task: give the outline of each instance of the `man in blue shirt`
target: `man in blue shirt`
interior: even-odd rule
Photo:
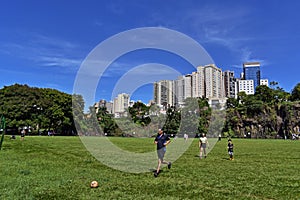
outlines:
[[[159,128],[158,133],[154,141],[154,142],[157,146],[158,164],[156,172],[154,174],[155,177],[157,177],[160,171],[161,164],[167,164],[169,170],[171,167],[171,162],[168,162],[164,160],[164,156],[166,151],[166,147],[170,142],[170,138],[164,133],[162,129],[160,129]]]

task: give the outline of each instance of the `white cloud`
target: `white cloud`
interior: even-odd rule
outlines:
[[[79,45],[65,40],[59,39],[36,33],[24,34],[27,39],[17,43],[10,43],[8,42],[2,45],[2,52],[24,59],[28,60],[33,61],[39,66],[43,66],[72,67],[79,67],[82,59],[75,56],[79,54]]]
[[[199,4],[185,4],[182,9],[179,9],[174,12],[167,12],[153,13],[151,16],[150,23],[174,29],[182,32],[197,40],[200,44],[217,45],[221,45],[228,49],[231,52],[237,55],[243,53],[239,50],[248,44],[251,41],[255,39],[250,37],[245,30],[251,13],[251,8],[235,4],[230,6],[221,4],[211,4],[207,5],[198,3]]]
[[[60,66],[64,67],[73,66],[78,66],[80,65],[82,61],[79,59],[75,59],[59,57],[52,57],[54,56],[49,57],[45,56],[42,56],[37,58],[38,62],[41,62],[43,66]]]

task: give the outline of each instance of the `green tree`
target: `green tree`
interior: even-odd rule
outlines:
[[[278,86],[278,82],[274,81],[271,81],[270,84],[271,88],[273,89],[277,88],[274,86]]]
[[[183,134],[185,133],[189,135],[193,135],[203,133],[207,134],[211,113],[211,109],[206,98],[188,98],[186,99],[185,100],[185,105],[183,109],[182,107],[181,114],[181,118],[180,133]]]
[[[75,125],[76,123],[76,128],[79,133],[77,134],[83,135],[86,131],[87,133],[88,127],[86,121],[86,119],[84,113],[85,104],[84,100],[82,96],[77,94],[73,94],[72,97],[72,109],[74,120]]]
[[[101,130],[102,135],[104,133],[110,136],[117,135],[121,134],[121,132],[112,115],[113,114],[109,114],[106,107],[100,107],[97,114],[98,124],[99,122],[102,132]]]
[[[260,100],[266,103],[270,103],[274,101],[274,93],[272,89],[265,85],[259,85],[257,88],[256,86],[255,97],[257,100]]]
[[[290,97],[292,101],[299,101],[300,99],[300,83],[298,83],[293,89],[291,95],[291,97]]]
[[[129,107],[128,110],[132,120],[133,120],[133,122],[142,126],[146,126],[151,122],[151,118],[149,116],[149,107],[144,104],[141,102],[135,102],[132,107]]]
[[[227,109],[232,108],[236,108],[239,104],[238,100],[234,98],[228,98],[226,102],[226,107]]]
[[[15,84],[11,86],[6,86],[0,90],[0,112],[4,114],[7,120],[7,127],[14,127],[18,129],[25,127],[31,127],[32,133],[37,133],[37,129],[47,130],[51,129],[60,134],[68,135],[72,134],[76,134],[76,130],[72,112],[72,96],[68,94],[60,92],[54,89],[30,87],[26,85]]]
[[[244,102],[247,98],[248,95],[243,91],[241,92],[239,92],[237,96],[237,101],[238,99],[239,105],[245,104],[244,103]]]
[[[180,112],[174,107],[169,107],[167,110],[166,115],[167,115],[166,119],[166,123],[164,124],[163,129],[166,133],[176,135],[178,132],[180,123],[181,115],[180,117]]]

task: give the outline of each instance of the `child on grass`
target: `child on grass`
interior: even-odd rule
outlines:
[[[227,149],[228,147],[228,153],[230,157],[229,159],[232,160],[234,160],[233,155],[233,148],[234,146],[231,139],[228,139],[228,144]]]

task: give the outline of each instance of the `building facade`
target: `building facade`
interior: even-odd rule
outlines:
[[[180,76],[175,80],[174,81],[174,96],[175,106],[180,107],[184,104],[185,94],[184,96],[185,92],[184,87],[185,83],[184,76]]]
[[[269,87],[269,83],[268,79],[261,79],[260,81],[260,85],[265,85]]]
[[[113,112],[115,115],[115,117],[119,117],[126,116],[127,114],[126,110],[128,109],[129,105],[130,98],[129,94],[123,93],[119,94],[118,95],[114,100],[113,103]]]
[[[154,100],[156,104],[161,105],[162,105],[167,108],[168,107],[174,105],[174,81],[170,80],[160,80],[162,81],[155,82],[154,85]]]
[[[224,84],[222,70],[214,65],[215,64],[211,64],[209,65],[205,65],[204,68],[204,74],[205,92],[205,97],[209,99],[220,99],[224,98]]]
[[[260,72],[260,63],[258,62],[246,62],[248,63],[244,63],[243,66],[244,80],[253,80],[254,88],[254,92],[255,90],[255,88],[260,85],[260,77],[261,79]]]
[[[204,69],[203,67],[197,67],[197,71],[192,73],[192,97],[205,97],[205,81],[204,76],[205,78]]]
[[[248,96],[249,94],[253,94],[255,93],[254,86],[254,80],[238,80],[238,92],[245,92]]]
[[[237,81],[234,75],[234,72],[232,71],[225,71],[224,73],[223,71],[224,83],[224,89],[225,97],[230,98],[236,98],[237,96]]]

